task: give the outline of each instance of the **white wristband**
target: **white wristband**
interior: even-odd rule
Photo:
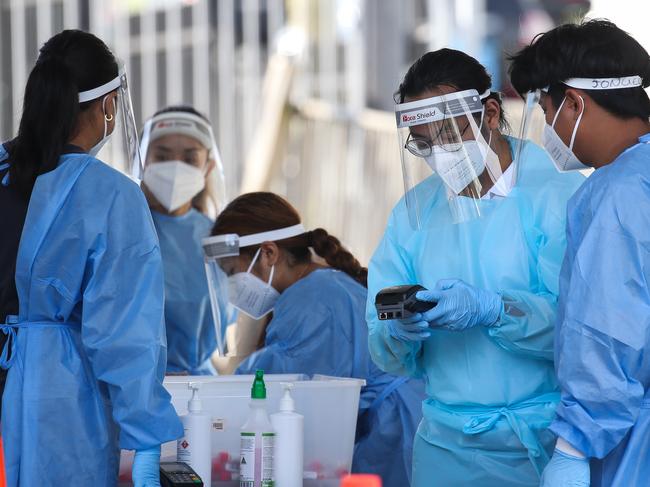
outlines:
[[[557,449],[564,453],[583,459],[587,458],[583,453],[576,449],[574,447],[561,437],[558,438],[556,445],[556,449]]]

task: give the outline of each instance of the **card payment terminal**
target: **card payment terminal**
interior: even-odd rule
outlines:
[[[160,462],[160,479],[161,487],[203,487],[204,485],[201,479],[190,466],[183,462]]]
[[[375,304],[379,320],[387,320],[408,318],[417,313],[421,313],[429,310],[436,306],[436,303],[420,301],[416,298],[416,292],[426,290],[423,286],[410,284],[391,287],[383,289],[376,295]]]

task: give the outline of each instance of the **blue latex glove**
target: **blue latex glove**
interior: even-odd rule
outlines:
[[[407,319],[399,320],[392,320],[386,321],[386,325],[391,336],[398,340],[405,342],[421,341],[425,341],[430,337],[429,324],[421,319],[421,315],[417,314]]]
[[[416,294],[416,298],[421,301],[432,302],[438,302],[434,308],[411,318],[427,322],[434,327],[438,327],[454,331],[460,331],[477,326],[491,326],[497,323],[503,308],[502,296],[494,292],[474,287],[458,279],[439,280],[434,289],[427,291],[421,291]]]
[[[133,463],[132,472],[132,478],[134,487],[160,487],[160,482],[159,471],[161,447],[160,445],[144,450],[136,451]]]
[[[554,454],[544,470],[541,477],[540,487],[590,487],[590,469],[589,460],[585,458],[580,458],[556,449]]]

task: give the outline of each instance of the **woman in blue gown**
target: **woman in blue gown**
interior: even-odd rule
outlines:
[[[252,373],[259,368],[274,374],[286,373],[317,374],[365,379],[368,385],[362,389],[353,466],[353,471],[380,474],[386,487],[401,487],[409,485],[412,443],[415,428],[421,416],[420,405],[423,395],[423,384],[419,380],[395,377],[379,370],[371,361],[368,350],[368,334],[364,316],[366,296],[366,271],[338,240],[322,229],[306,232],[300,224],[300,216],[288,202],[271,193],[250,193],[236,199],[218,216],[212,235],[238,234],[241,244],[239,256],[221,259],[219,263],[228,277],[232,303],[242,311],[257,318],[272,311],[272,317],[267,327],[264,346],[239,366],[237,373]],[[325,261],[327,265],[316,263],[312,258],[312,251]]]
[[[145,166],[142,188],[147,198],[160,244],[163,261],[165,284],[165,315],[168,349],[167,372],[173,374],[203,375],[216,373],[210,359],[219,343],[223,343],[226,328],[236,317],[232,307],[228,305],[226,290],[222,288],[218,294],[219,320],[216,324],[211,310],[200,239],[208,236],[214,221],[211,216],[221,209],[225,195],[221,163],[209,121],[192,107],[174,106],[159,111],[146,123],[142,141]]]
[[[163,308],[164,294],[161,256],[155,232],[142,192],[131,179],[94,157],[121,120],[132,116],[125,73],[121,72],[113,55],[99,38],[81,31],[62,31],[44,44],[26,85],[23,112],[17,137],[0,147],[0,191],[12,204],[2,211],[18,211],[28,201],[20,242],[14,252],[15,266],[2,266],[2,273],[14,268],[18,307],[0,328],[8,338],[0,356],[0,366],[8,369],[2,412],[2,430],[8,487],[56,486],[87,487],[114,487],[117,482],[120,449],[136,450],[132,476],[136,487],[159,487],[158,468],[161,444],[179,438],[184,431],[162,383],[166,361]],[[15,234],[0,240],[3,251],[17,239]],[[137,134],[124,132],[121,141],[137,140]],[[10,231],[20,232],[20,222],[15,222]],[[131,155],[138,147],[128,147]]]

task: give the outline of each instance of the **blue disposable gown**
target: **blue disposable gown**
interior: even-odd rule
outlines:
[[[596,171],[579,190],[569,204],[567,228],[567,251],[560,279],[560,305],[556,339],[556,366],[562,393],[557,418],[550,429],[591,458],[592,487],[623,487],[649,485],[650,475],[650,133],[640,139],[641,143],[625,151],[612,163]]]
[[[88,487],[114,487],[117,482],[119,449],[137,450],[151,447],[181,437],[183,429],[162,383],[165,369],[166,353],[163,313],[163,283],[162,264],[156,235],[144,197],[138,187],[125,176],[85,153],[63,155],[57,168],[37,178],[30,201],[16,262],[16,284],[19,300],[18,330],[3,399],[2,426],[8,487]],[[6,159],[7,153],[0,148],[0,160]]]
[[[548,431],[559,397],[553,366],[553,333],[557,307],[558,279],[565,243],[564,235],[566,202],[584,180],[580,174],[557,174],[545,152],[533,144],[525,143],[517,184],[506,199],[480,201],[482,217],[462,224],[453,225],[444,187],[437,175],[425,180],[417,189],[428,210],[427,230],[413,231],[410,226],[404,199],[392,211],[385,234],[370,263],[367,317],[370,329],[370,351],[375,362],[386,372],[425,378],[428,396],[423,405],[424,418],[419,427],[414,450],[413,485],[419,487],[473,485],[482,486],[538,486],[540,474],[554,445],[554,436]],[[378,320],[374,304],[375,295],[383,288],[401,284],[418,283],[431,290],[440,279],[459,278],[474,286],[502,293],[506,309],[495,327],[479,327],[460,332],[433,329],[431,338],[424,342],[401,342],[391,337],[384,322]]]
[[[274,374],[294,373],[317,374],[365,379],[367,383],[361,394],[358,429],[352,468],[354,472],[375,473],[381,475],[384,487],[403,487],[409,485],[413,437],[421,416],[421,402],[424,397],[424,386],[420,380],[405,381],[382,372],[373,363],[368,353],[367,328],[364,317],[366,289],[344,273],[330,269],[316,270],[297,282],[283,292],[274,309],[274,315],[266,330],[265,347],[255,353],[239,366],[237,373],[253,373],[258,368]]]
[[[158,235],[163,262],[165,285],[165,317],[168,349],[167,373],[180,373],[187,372],[192,375],[215,374],[210,357],[217,347],[216,331],[212,315],[201,244],[201,238],[208,237],[214,222],[193,208],[185,214],[180,216],[171,216],[152,211],[153,220]],[[221,337],[225,338],[226,325],[235,319],[234,308],[228,304],[228,291],[226,287],[218,293],[220,314],[222,318]]]

